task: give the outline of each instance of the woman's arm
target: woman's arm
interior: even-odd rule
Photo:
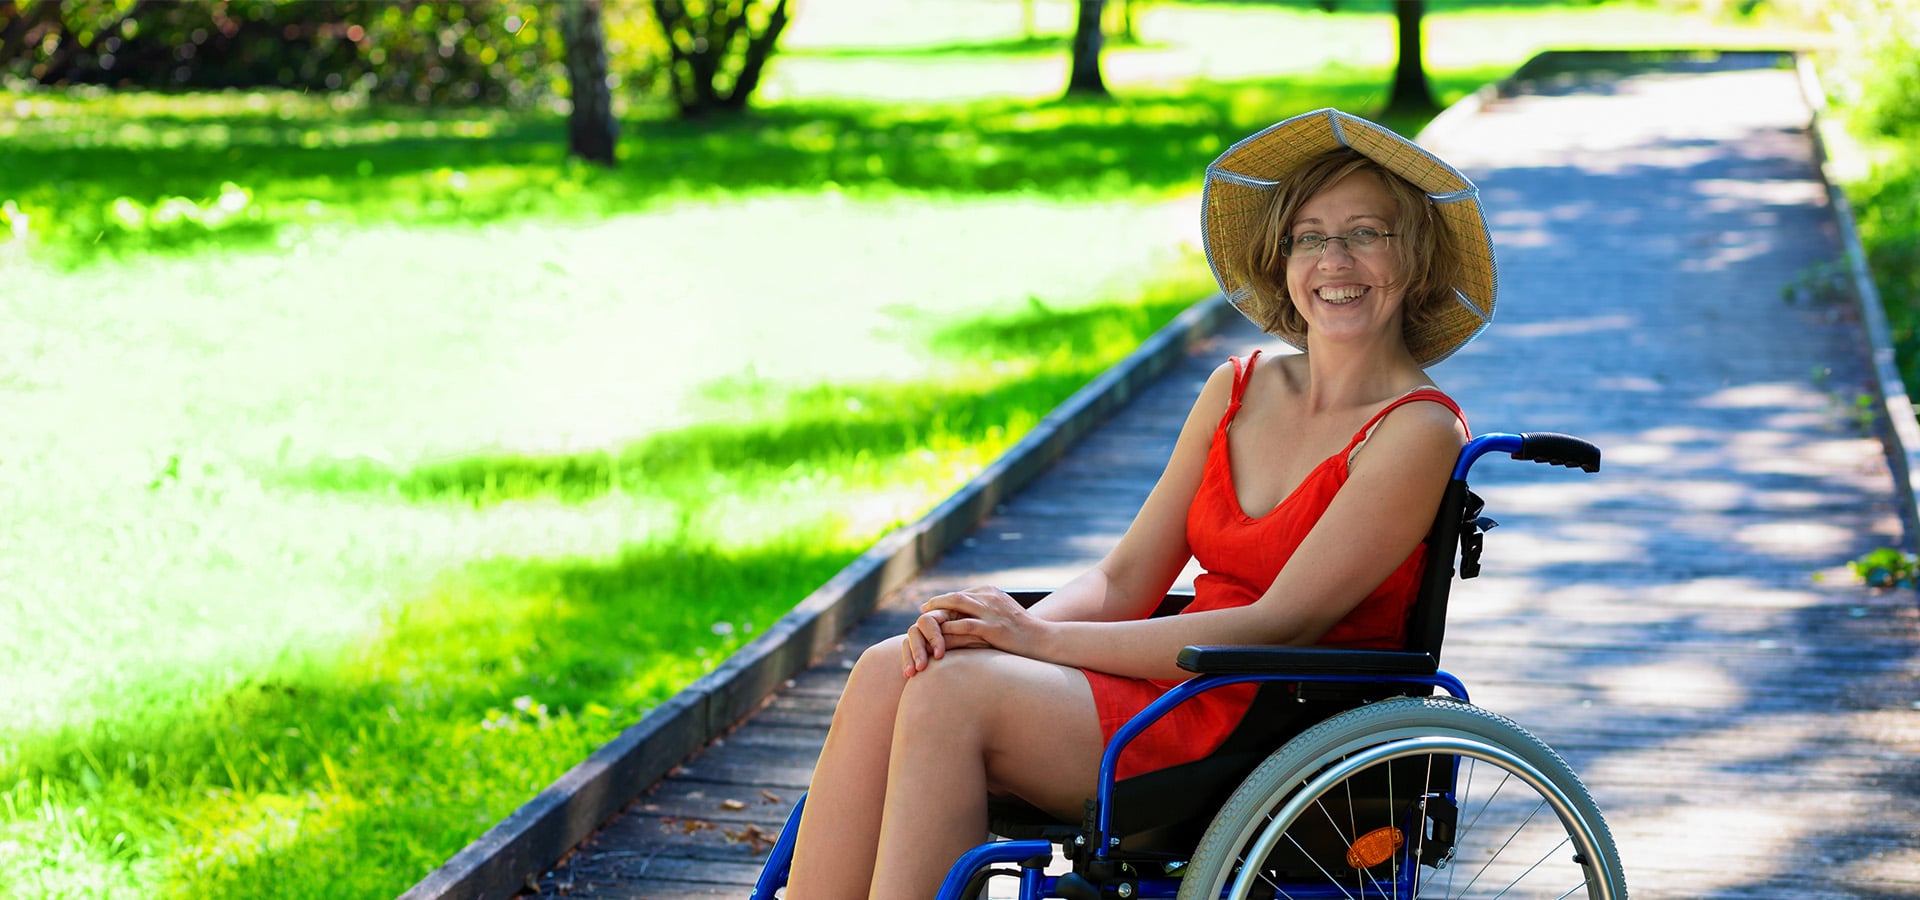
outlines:
[[[1039,601],[1027,613],[1032,619],[1051,621],[1122,621],[1146,617],[1156,609],[1192,555],[1186,539],[1186,513],[1200,484],[1214,430],[1225,413],[1232,389],[1234,366],[1229,362],[1215,368],[1188,415],[1166,467],[1124,536],[1102,561]],[[924,669],[929,660],[939,658],[948,647],[985,645],[985,641],[958,637],[947,623],[958,615],[951,606],[930,601],[908,633],[903,650],[905,675]],[[1005,595],[994,588],[983,588],[961,593]]]
[[[1436,404],[1418,403],[1394,411],[1375,430],[1328,509],[1263,596],[1250,606],[1136,621],[1054,621],[1032,616],[1011,602],[981,591],[948,595],[929,601],[929,610],[946,610],[953,618],[944,625],[951,641],[970,639],[1021,655],[1133,677],[1180,679],[1190,676],[1174,663],[1180,647],[1197,644],[1311,644],[1347,614],[1411,554],[1428,529],[1465,436],[1451,412]]]
[[[1032,607],[1034,615],[1052,621],[1122,621],[1143,618],[1156,609],[1192,555],[1186,536],[1187,514],[1202,480],[1212,438],[1228,405],[1235,373],[1233,363],[1225,363],[1214,370],[1189,413],[1166,468],[1124,536],[1100,562]]]

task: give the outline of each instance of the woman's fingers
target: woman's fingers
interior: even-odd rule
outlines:
[[[943,657],[949,644],[941,626],[949,616],[943,611],[931,611],[922,614],[908,627],[903,644],[903,674],[907,677],[924,670],[931,661]]]
[[[942,657],[946,648],[946,644],[942,626],[948,617],[941,612],[927,612],[917,618],[915,628],[924,639],[933,659],[937,659]]]
[[[910,678],[919,669],[916,660],[915,636],[910,628],[901,642],[902,662],[902,671],[903,677]]]
[[[952,614],[949,618],[981,618],[997,611],[1004,612],[1006,605],[1019,606],[1003,591],[993,586],[983,586],[966,590],[938,595],[922,604],[923,611],[943,610]]]

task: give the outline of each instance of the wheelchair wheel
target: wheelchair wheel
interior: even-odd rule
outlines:
[[[1627,900],[1615,845],[1595,804],[1578,779],[1557,754],[1515,723],[1461,701],[1424,697],[1387,700],[1341,714],[1311,728],[1273,754],[1240,785],[1204,834],[1182,880],[1179,900],[1315,897],[1366,898],[1587,898],[1591,900]]]

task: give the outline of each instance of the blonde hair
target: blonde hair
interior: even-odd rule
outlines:
[[[1308,324],[1291,301],[1286,284],[1287,257],[1280,250],[1303,206],[1350,175],[1365,172],[1378,178],[1396,204],[1389,243],[1398,264],[1399,285],[1403,290],[1403,332],[1410,334],[1438,317],[1451,302],[1464,264],[1464,253],[1456,238],[1443,224],[1433,203],[1422,190],[1354,149],[1338,148],[1316,157],[1289,174],[1268,195],[1265,208],[1252,227],[1237,263],[1241,280],[1252,292],[1239,306],[1262,329],[1304,347]]]

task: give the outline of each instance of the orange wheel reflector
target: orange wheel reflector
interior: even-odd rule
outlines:
[[[1361,836],[1347,849],[1346,862],[1353,869],[1369,869],[1391,859],[1403,844],[1404,836],[1400,829],[1393,827],[1383,827]]]

